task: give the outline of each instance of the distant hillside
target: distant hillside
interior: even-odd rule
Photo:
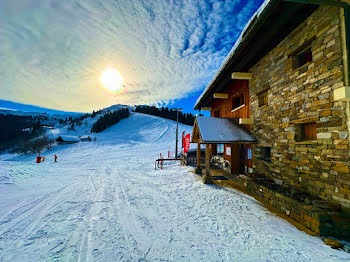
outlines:
[[[23,115],[21,116],[28,115],[38,115],[42,113],[53,115],[72,115],[76,114],[81,115],[82,113],[73,112],[65,111],[50,109],[38,106],[19,103],[0,99],[0,113],[2,114]]]
[[[33,105],[19,103],[0,99],[0,114],[7,115],[30,116],[38,116],[49,115],[58,118],[69,118],[70,116],[74,118],[84,115],[85,113],[74,112],[66,111],[51,109]],[[105,108],[92,111],[95,112],[100,112],[115,111],[123,108],[127,108],[132,111],[133,107],[126,105],[117,104]]]
[[[51,146],[52,141],[57,138],[59,134],[79,136],[90,135],[92,131],[96,133],[100,132],[110,126],[114,125],[121,119],[129,116],[129,107],[121,105],[113,105],[113,106],[86,114],[78,113],[71,114],[66,112],[58,114],[50,114],[43,112],[25,112],[21,111],[0,109],[0,126],[2,127],[0,141],[0,152],[8,150],[19,153],[36,152],[37,150],[36,144],[41,143],[43,147],[46,145]],[[42,138],[47,140],[43,141],[38,141]]]
[[[133,108],[133,107],[127,105],[115,104],[117,105],[113,105],[103,109],[102,108],[103,112],[110,111],[116,111],[116,110],[128,108],[130,110],[134,109]]]

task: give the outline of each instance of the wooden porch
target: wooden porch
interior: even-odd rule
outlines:
[[[192,136],[192,143],[197,143],[197,164],[196,173],[202,174],[203,182],[206,183],[212,183],[213,179],[217,177],[223,177],[234,174],[245,174],[251,167],[251,144],[256,142],[255,138],[245,126],[240,126],[238,123],[238,119],[228,118],[202,117],[204,116],[196,118]],[[204,166],[201,165],[201,145],[205,143],[205,157]],[[220,148],[222,152],[220,152],[221,156],[218,156],[218,148]]]

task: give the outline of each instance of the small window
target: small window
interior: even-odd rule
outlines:
[[[316,36],[313,36],[302,44],[291,53],[287,56],[292,57],[293,67],[295,69],[304,65],[310,62],[312,62],[313,57],[312,56],[312,44],[313,42],[316,38]]]
[[[264,92],[259,94],[258,97],[258,101],[259,107],[261,107],[268,104],[268,92],[266,91]]]
[[[223,155],[224,151],[224,144],[217,144],[217,155]]]
[[[299,67],[309,62],[312,62],[312,55],[311,46],[308,47],[308,48],[300,53],[296,56],[296,67]]]
[[[302,130],[303,140],[312,140],[317,139],[317,136],[316,123],[309,123],[305,124],[302,124]]]
[[[265,161],[267,162],[271,162],[271,148],[269,147],[262,147],[260,148],[261,152],[261,156],[260,159]]]
[[[316,124],[317,123],[314,122],[310,123],[300,124],[296,126],[296,140],[298,141],[313,140],[317,139],[317,133]]]
[[[243,105],[244,107],[244,99],[243,95],[241,95],[237,97],[233,97],[232,100],[232,110],[234,110],[242,107]]]

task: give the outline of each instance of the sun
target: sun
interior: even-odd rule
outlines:
[[[113,92],[119,91],[122,87],[123,83],[123,79],[121,75],[117,70],[113,69],[106,69],[102,74],[100,80],[103,86],[107,89]]]

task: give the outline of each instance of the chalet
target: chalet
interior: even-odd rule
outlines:
[[[56,140],[56,141],[59,145],[70,144],[76,143],[80,142],[80,139],[78,137],[74,136],[64,135],[59,136]]]
[[[192,143],[207,144],[204,175],[206,183],[213,174],[215,158],[228,163],[221,171],[258,199],[275,207],[316,234],[325,235],[333,235],[350,238],[349,224],[343,228],[329,217],[326,209],[337,210],[342,218],[350,206],[350,173],[349,169],[350,111],[350,58],[350,1],[322,0],[271,0],[265,2],[249,21],[238,40],[214,77],[194,105],[196,110],[210,110],[211,118],[197,117],[192,134]],[[321,216],[328,224],[328,229],[322,221]],[[225,125],[225,131],[219,130]]]
[[[92,139],[90,135],[84,135],[79,138],[81,142],[82,141],[87,142],[92,141]]]

